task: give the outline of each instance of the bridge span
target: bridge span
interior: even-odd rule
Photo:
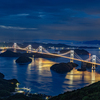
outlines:
[[[92,69],[96,68],[95,67],[95,65],[100,65],[100,59],[95,55],[90,56],[89,54],[89,58],[85,60],[84,60],[78,55],[73,51],[75,50],[71,50],[65,53],[60,54],[60,53],[57,54],[51,53],[41,46],[40,46],[36,49],[32,48],[32,46],[30,45],[26,46],[28,47],[22,48],[17,45],[17,43],[13,43],[15,44],[11,47],[0,47],[0,49],[4,50],[5,49],[14,49],[14,52],[16,52],[16,50],[24,50],[28,52],[26,53],[30,52],[28,53],[36,53],[49,55],[54,56],[65,58],[70,59],[70,62],[73,62],[74,60],[83,62],[92,64]],[[71,56],[66,56],[69,54]],[[97,60],[98,62],[99,63],[96,62]],[[76,55],[76,59],[75,57]]]

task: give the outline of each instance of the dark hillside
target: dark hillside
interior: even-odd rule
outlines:
[[[93,84],[83,88],[75,90],[70,92],[66,92],[63,94],[61,94],[50,99],[51,100],[100,100],[100,81],[98,82],[97,82]]]

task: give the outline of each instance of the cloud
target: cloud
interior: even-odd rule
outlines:
[[[28,28],[18,27],[8,26],[0,25],[0,28],[8,29],[21,30],[27,30],[25,29],[32,30],[36,30],[38,28]]]
[[[24,13],[36,11],[52,12],[58,12],[62,10],[60,9],[64,9],[68,8],[76,10],[81,11],[88,13],[94,14],[96,13],[100,13],[100,0],[15,0],[17,1],[13,0],[15,1],[10,0],[6,0],[2,1],[2,0],[0,2],[0,8],[4,13],[1,14],[5,15],[5,13],[9,15],[10,14],[16,14],[24,12],[22,13]]]
[[[23,13],[21,14],[9,15],[12,16],[29,16],[29,14]]]
[[[97,36],[100,31],[100,27],[99,29],[100,23],[100,0],[1,0],[0,3],[0,30],[3,36],[3,34],[3,33],[8,34],[13,33],[11,34],[16,33],[17,36],[14,37],[18,39],[21,34],[24,34],[23,37],[28,38],[48,38],[46,39],[50,38],[57,39],[57,38],[62,39],[66,39],[68,36],[68,40],[69,39],[73,37],[77,38],[80,37],[80,38],[85,34],[93,34],[90,36],[94,38],[93,32]],[[100,36],[99,34],[98,39]],[[6,35],[4,36],[5,38],[6,36]],[[1,38],[1,33],[0,36]],[[32,35],[27,35],[30,34]]]

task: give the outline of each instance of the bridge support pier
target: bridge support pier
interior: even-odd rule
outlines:
[[[14,51],[15,52],[17,52],[15,48]]]
[[[91,73],[91,80],[92,78],[91,83],[93,83],[95,82],[95,70],[92,70]]]
[[[73,63],[73,59],[69,59],[71,60],[69,61]]]
[[[86,63],[85,62],[81,62],[81,69],[85,69],[86,67]]]
[[[92,65],[92,70],[93,70],[97,69],[94,67],[97,65],[93,64]]]
[[[29,53],[28,50],[25,52]]]
[[[73,63],[74,54],[74,50],[71,50],[70,55],[71,58],[70,61],[71,62]]]

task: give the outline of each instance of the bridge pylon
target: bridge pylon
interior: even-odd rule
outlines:
[[[17,43],[14,43],[13,48],[14,48],[14,52],[16,52],[17,47]]]
[[[92,55],[92,62],[95,64],[92,64],[92,68],[94,71],[95,67],[96,59],[96,55]]]
[[[29,52],[31,52],[32,48],[32,46],[30,44],[28,47]]]
[[[70,53],[70,58],[71,56],[70,62],[73,62],[74,54],[74,50],[71,50]]]
[[[56,53],[60,54],[60,51],[59,51]]]
[[[39,52],[42,53],[42,48],[43,50],[42,46],[39,46]]]

